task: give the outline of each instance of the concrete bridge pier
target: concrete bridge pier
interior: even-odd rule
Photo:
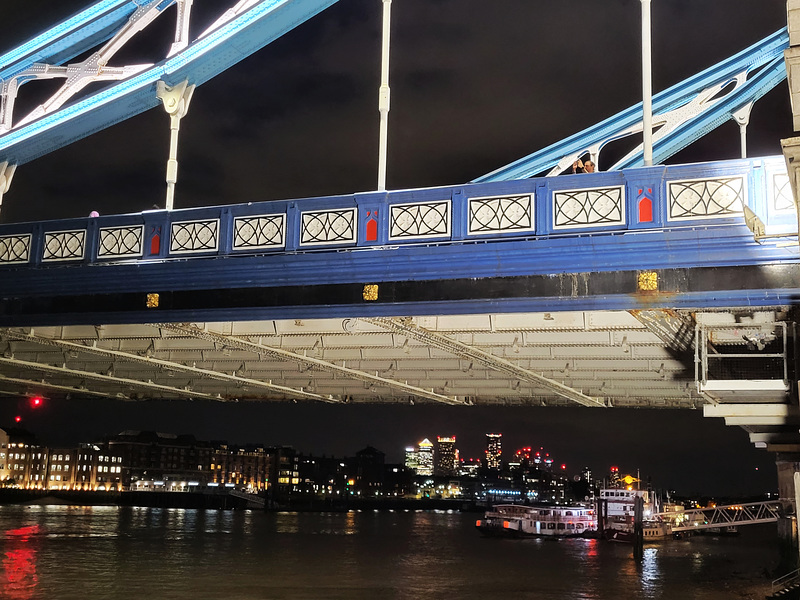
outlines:
[[[779,566],[779,572],[790,572],[800,567],[800,541],[798,534],[797,514],[798,498],[800,494],[800,453],[776,453],[779,497],[784,507],[784,512],[777,522],[780,547],[781,564]]]

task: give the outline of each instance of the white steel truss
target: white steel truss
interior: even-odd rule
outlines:
[[[380,317],[359,319],[365,322],[390,330],[452,354],[460,358],[477,362],[489,368],[512,376],[519,380],[533,383],[584,406],[595,407],[606,407],[605,403],[599,399],[588,396],[579,391],[564,385],[558,382],[518,366],[509,361],[457,341],[414,324],[412,319],[400,319]]]
[[[147,355],[143,356],[99,346],[96,340],[91,345],[87,345],[38,335],[32,329],[28,334],[11,330],[6,330],[2,332],[2,338],[56,346],[68,351],[83,352],[107,357],[113,360],[118,360],[150,366],[156,369],[161,369],[234,383],[240,386],[247,386],[279,393],[293,399],[317,400],[325,402],[337,402],[333,397],[321,395],[304,390],[244,377],[237,373],[230,374],[214,370],[200,368],[162,359]],[[225,399],[221,397],[212,397],[218,400]]]
[[[380,386],[384,386],[414,396],[442,403],[457,405],[470,403],[456,397],[437,393],[432,389],[426,389],[395,380],[348,368],[344,365],[337,365],[331,362],[264,345],[260,339],[256,342],[212,331],[207,323],[201,327],[195,324],[183,324],[163,323],[152,326],[181,334],[206,340],[281,360],[287,360],[308,366],[317,369],[338,374],[344,377]]]
[[[686,510],[678,513],[673,512],[659,513],[652,515],[667,520],[672,520],[678,515],[681,521],[672,526],[673,532],[691,531],[696,530],[774,522],[783,514],[783,505],[781,501],[768,501],[766,502],[738,504]]]

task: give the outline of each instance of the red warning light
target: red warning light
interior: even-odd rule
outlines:
[[[21,421],[21,416],[16,416],[15,418],[15,422],[18,423],[22,422]]]
[[[566,470],[566,464],[561,464],[561,468],[562,470]]]
[[[35,396],[30,399],[31,406],[35,408],[41,406],[43,401],[41,397],[39,396]]]

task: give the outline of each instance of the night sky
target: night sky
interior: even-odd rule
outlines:
[[[526,0],[395,0],[392,5],[391,113],[389,119],[389,189],[464,183],[561,139],[641,101],[639,0],[580,0],[545,2]],[[369,443],[400,462],[403,447],[426,437],[456,434],[464,456],[479,456],[485,431],[504,432],[507,451],[523,445],[543,446],[573,474],[586,464],[600,474],[614,464],[624,471],[651,476],[655,485],[686,493],[757,494],[776,488],[772,455],[753,449],[742,429],[724,427],[721,420],[704,420],[700,411],[487,408],[215,404],[176,402],[123,404],[109,401],[52,401],[42,411],[25,416],[25,424],[49,444],[73,443],[130,428],[195,434],[200,438],[291,445],[305,452],[351,455]],[[381,0],[341,0],[336,5],[196,90],[181,132],[176,208],[368,191],[376,187]],[[163,204],[165,166],[169,135],[167,115],[155,109],[19,168],[0,212],[0,223],[139,211]],[[653,0],[653,90],[660,91],[739,51],[786,25],[786,0]],[[89,4],[84,0],[29,0],[4,7],[0,28],[0,52],[6,51]],[[780,139],[793,136],[787,88],[783,83],[754,106],[748,141],[751,156],[780,154]],[[739,128],[731,122],[671,159],[672,163],[738,157]],[[155,26],[113,64],[153,62],[163,57],[174,22],[171,9]],[[215,0],[195,0],[193,34],[201,31],[226,4]],[[54,86],[31,84],[20,92],[21,105],[37,104]],[[0,424],[20,412],[17,399],[0,400]]]

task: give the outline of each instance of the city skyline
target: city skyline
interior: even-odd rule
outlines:
[[[0,405],[0,423],[12,425],[17,413],[24,417],[19,425],[55,446],[94,440],[126,430],[136,430],[195,435],[198,439],[285,446],[313,455],[351,456],[369,445],[385,453],[387,462],[403,464],[405,447],[427,437],[435,439],[439,431],[456,436],[464,457],[480,457],[485,449],[485,433],[503,431],[503,448],[543,447],[573,474],[588,466],[596,473],[606,473],[611,466],[618,466],[621,472],[651,476],[654,487],[679,490],[688,494],[751,496],[775,490],[777,480],[773,455],[753,447],[743,429],[723,426],[722,420],[702,418],[702,412],[660,409],[627,409],[468,407],[458,408],[438,406],[314,405],[299,403],[224,403],[161,401],[141,403],[120,403],[98,400],[47,400],[41,408],[31,410],[24,398],[9,406],[9,401]]]

